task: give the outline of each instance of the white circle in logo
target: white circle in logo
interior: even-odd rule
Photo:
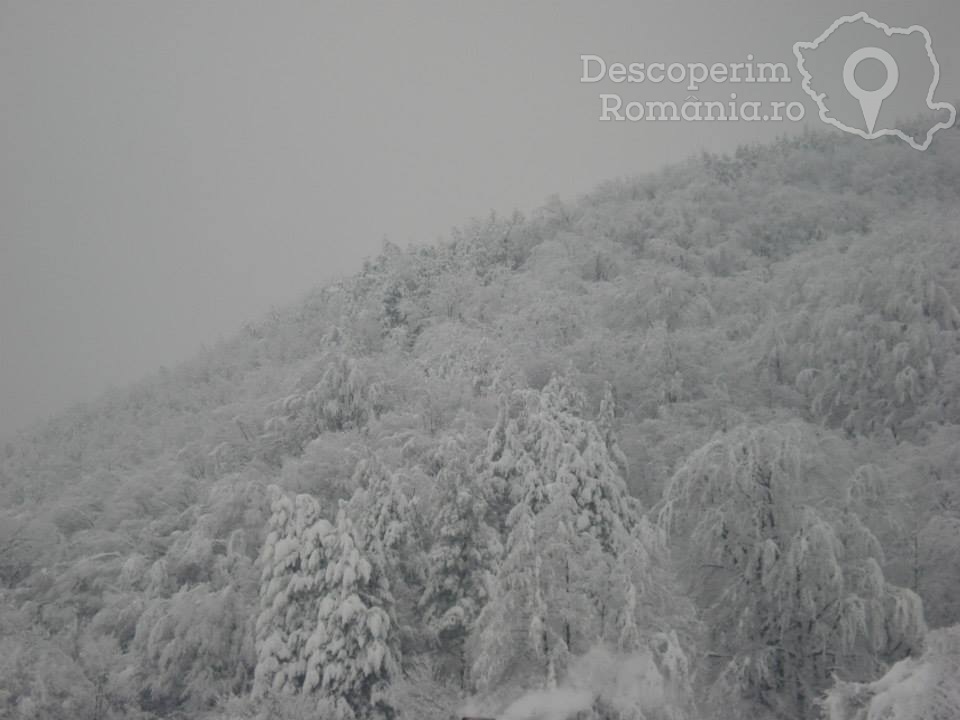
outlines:
[[[885,50],[875,47],[864,47],[852,53],[846,61],[843,70],[843,76],[844,84],[850,94],[859,101],[869,133],[873,134],[878,115],[883,101],[892,94],[899,81],[899,68],[894,58]],[[876,59],[883,63],[887,73],[886,81],[878,90],[866,90],[857,83],[854,73],[859,64],[866,59]]]

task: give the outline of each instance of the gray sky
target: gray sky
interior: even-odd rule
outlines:
[[[395,242],[432,241],[471,216],[536,208],[552,192],[569,198],[610,177],[653,169],[703,149],[725,151],[744,141],[768,139],[801,126],[793,123],[600,123],[598,93],[617,91],[628,100],[685,100],[683,86],[581,84],[581,53],[627,62],[693,62],[784,61],[792,68],[790,85],[749,88],[741,97],[804,102],[808,121],[820,126],[813,104],[802,92],[791,49],[795,40],[811,40],[840,15],[864,9],[887,24],[929,27],[942,71],[940,101],[960,98],[960,8],[955,0],[863,3],[812,1],[594,3],[442,2],[438,3],[103,1],[0,0],[0,435],[181,359],[275,306],[293,301],[325,277],[352,271],[388,237]],[[704,87],[699,99],[725,99],[730,87]]]

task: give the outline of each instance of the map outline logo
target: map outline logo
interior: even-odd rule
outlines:
[[[793,49],[802,78],[801,87],[817,103],[820,119],[824,122],[844,131],[869,140],[887,136],[897,136],[915,149],[923,151],[929,147],[936,132],[954,126],[957,116],[956,106],[946,102],[937,102],[933,100],[940,78],[940,66],[933,51],[931,34],[924,26],[914,25],[907,28],[892,27],[869,16],[864,10],[854,15],[842,16],[813,41],[799,41],[794,44]],[[949,110],[949,120],[937,123],[928,130],[924,141],[920,144],[911,136],[896,128],[885,128],[874,131],[867,113],[874,109],[864,105],[864,100],[855,93],[851,92],[861,103],[869,130],[853,127],[831,116],[824,100],[827,93],[817,93],[811,86],[813,78],[805,66],[802,50],[815,50],[842,25],[862,21],[884,32],[887,37],[895,35],[907,35],[917,32],[922,34],[927,55],[933,69],[933,77],[926,95],[926,103],[929,109],[934,111]],[[885,62],[889,80],[892,73],[896,72],[895,60],[892,66]],[[885,96],[874,100],[877,109]],[[861,90],[862,95],[871,96],[870,92]],[[853,53],[850,58],[865,49],[861,48]]]

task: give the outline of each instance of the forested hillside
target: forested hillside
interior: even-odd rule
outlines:
[[[255,323],[193,359],[20,434],[0,451],[0,718],[447,718],[463,710],[499,718],[562,717],[668,720],[829,717],[833,720],[960,717],[960,614],[960,130],[954,128],[921,153],[896,140],[866,142],[826,131],[739,150],[731,156],[703,155],[651,175],[613,180],[572,202],[550,201],[532,216],[490,217],[467,223],[441,242],[403,249],[389,243],[357,273]]]

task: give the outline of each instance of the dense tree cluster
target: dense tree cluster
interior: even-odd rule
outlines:
[[[644,177],[613,180],[570,203],[553,198],[529,217],[491,215],[468,224],[437,245],[403,249],[389,243],[355,275],[321,288],[186,362],[20,434],[0,447],[0,715],[16,718],[383,718],[448,717],[464,706],[499,718],[560,702],[592,719],[683,720],[729,715],[767,720],[911,720],[960,716],[955,687],[960,585],[960,146],[945,130],[924,154],[894,142],[856,143],[837,134],[810,133],[722,156],[704,155]]]

